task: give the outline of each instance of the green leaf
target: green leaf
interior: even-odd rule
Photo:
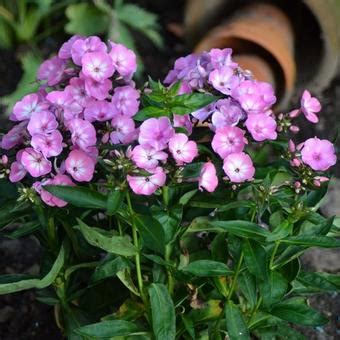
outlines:
[[[154,106],[147,106],[136,113],[136,114],[133,118],[134,120],[139,121],[143,121],[150,118],[157,118],[165,116],[165,117],[169,117],[171,113],[167,109]]]
[[[151,209],[153,217],[159,222],[162,227],[164,231],[165,239],[165,243],[169,243],[174,237],[176,233],[181,222],[183,212],[183,208],[180,206],[174,206],[170,208],[166,209],[161,209],[163,208],[154,205]]]
[[[263,304],[268,308],[282,300],[282,299],[288,288],[288,283],[281,273],[272,270],[269,274],[268,279],[262,282],[260,282],[259,287],[263,300]]]
[[[36,74],[39,67],[42,61],[41,57],[30,52],[24,54],[21,58],[21,65],[23,70],[23,74],[14,92],[8,95],[1,98],[0,103],[5,106],[7,106],[6,113],[10,113],[14,105],[18,101],[24,96],[30,93],[36,92],[39,86],[36,80]]]
[[[65,27],[65,32],[72,34],[78,34],[82,35],[87,36],[98,34],[105,32],[110,24],[108,15],[91,4],[89,3],[80,3],[78,4],[74,4],[68,5],[65,13],[69,21]]]
[[[196,111],[216,101],[220,98],[209,94],[201,93],[192,93],[190,94],[186,94],[178,95],[172,98],[170,105],[173,113],[180,115],[188,114],[192,112]]]
[[[183,322],[183,324],[187,332],[191,338],[192,339],[196,339],[195,336],[195,330],[193,321],[185,315],[183,314],[181,314],[181,318]]]
[[[102,249],[110,253],[125,256],[132,256],[136,255],[137,251],[136,247],[125,237],[119,236],[113,236],[109,237],[103,230],[96,228],[90,227],[84,223],[84,222],[77,218],[78,224],[77,229],[79,229],[86,240],[91,245]]]
[[[310,287],[319,289],[323,291],[328,291],[332,292],[333,291],[335,292],[339,290],[335,285],[328,281],[328,280],[318,273],[308,272],[300,272],[297,278],[297,280],[307,287]]]
[[[165,249],[165,234],[162,226],[156,219],[151,216],[135,214],[135,218],[136,226],[139,232],[146,247],[159,253],[163,256]]]
[[[294,236],[283,239],[280,241],[282,242],[290,244],[300,245],[309,247],[313,247],[332,248],[339,248],[340,246],[340,240],[335,238],[324,236],[307,236],[309,235],[304,236],[300,235],[302,236]]]
[[[335,218],[333,217],[326,219],[325,219],[320,223],[315,224],[311,222],[310,222],[309,218],[315,218],[315,215],[319,215],[315,213],[314,214],[310,216],[312,217],[307,216],[307,223],[302,224],[299,235],[320,235],[322,236],[328,234],[333,224]]]
[[[251,240],[245,239],[243,242],[243,249],[245,262],[248,269],[250,273],[251,273],[261,280],[266,280],[268,275],[267,274],[267,254],[264,248],[259,244]]]
[[[152,317],[152,325],[156,340],[168,340],[175,339],[176,335],[176,321],[175,310],[173,302],[169,293],[165,285],[152,283],[150,286],[149,291],[151,307]]]
[[[230,233],[237,236],[242,237],[250,238],[256,240],[263,241],[269,234],[269,232],[263,228],[254,223],[246,221],[240,220],[236,220],[232,221],[212,221],[208,223],[214,227]]]
[[[241,312],[237,306],[231,301],[229,301],[225,306],[225,310],[226,324],[228,335],[231,340],[250,340],[250,337],[249,332],[244,319]]]
[[[301,303],[295,299],[291,299],[285,301],[278,304],[271,310],[271,314],[283,320],[297,324],[308,326],[319,326],[327,323],[328,319],[324,316],[316,311],[312,309],[305,304]]]
[[[129,264],[127,260],[119,256],[118,257],[105,261],[98,266],[97,266],[92,275],[90,279],[90,283],[94,283],[102,280],[107,278],[115,276],[117,273],[127,268],[129,268]]]
[[[157,26],[157,19],[158,21],[157,15],[148,11],[144,9],[139,6],[132,4],[124,4],[117,9],[117,15],[120,20],[133,27],[142,30],[148,27]]]
[[[288,236],[289,235],[292,233],[293,227],[294,224],[289,220],[288,219],[283,221],[271,232],[271,234],[267,237],[267,241],[270,242],[276,241]]]
[[[250,307],[255,307],[257,299],[256,294],[256,281],[254,276],[247,271],[242,271],[237,278],[238,285],[242,293],[250,304]]]
[[[41,279],[28,279],[15,282],[9,279],[9,283],[0,283],[0,295],[8,294],[10,293],[17,292],[34,288],[39,289],[45,288],[49,286],[54,282],[58,275],[64,264],[65,258],[65,247],[63,244],[60,249],[59,253],[52,267],[46,276]]]
[[[107,212],[106,210],[107,215],[111,216],[115,214],[120,207],[122,203],[124,195],[124,194],[125,193],[120,190],[112,190],[109,194],[107,200]]]
[[[17,239],[31,234],[38,230],[40,227],[41,229],[41,225],[39,222],[33,221],[32,222],[28,222],[19,226],[16,230],[9,232],[3,233],[2,235],[8,238],[13,239]]]
[[[93,190],[89,189],[85,187],[75,186],[70,186],[56,185],[58,186],[50,185],[45,185],[44,189],[59,198],[77,207],[93,209],[107,209],[107,198],[102,194]]]
[[[298,257],[305,252],[306,248],[307,247],[297,246],[293,245],[295,246],[290,246],[284,249],[284,251],[278,256],[274,262],[274,268],[280,267],[284,265],[285,265]]]
[[[198,191],[198,189],[193,189],[195,190],[192,190],[188,192],[181,196],[180,201],[179,199],[179,204],[183,205],[183,206],[189,203],[190,200],[195,196]]]
[[[133,293],[138,296],[140,296],[140,294],[133,281],[131,275],[130,268],[126,268],[120,271],[116,274],[119,279],[125,286],[127,288]]]
[[[122,320],[106,320],[108,321],[103,321],[96,323],[83,326],[75,330],[76,333],[82,336],[89,337],[93,337],[97,339],[104,338],[133,335],[139,331],[138,327],[133,323],[128,321]]]
[[[209,260],[198,260],[190,263],[186,266],[181,269],[183,272],[197,276],[206,277],[222,276],[227,275],[232,275],[233,271],[225,264],[220,262]]]
[[[217,208],[218,212],[223,212],[228,211],[233,209],[242,208],[252,208],[256,206],[256,203],[249,200],[241,200],[232,202]]]

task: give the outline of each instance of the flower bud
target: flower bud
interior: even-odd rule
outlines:
[[[290,126],[289,130],[294,133],[298,133],[300,129],[299,128],[299,127],[295,125],[291,125],[293,126]]]
[[[294,158],[291,162],[292,166],[299,167],[301,165],[301,161],[296,158]]]
[[[316,187],[320,187],[321,185],[320,181],[318,180],[314,180],[313,183]]]
[[[289,151],[293,153],[294,151],[295,153],[296,148],[294,142],[291,140],[290,139],[288,143],[289,149]]]
[[[291,118],[295,118],[299,116],[301,112],[300,111],[299,109],[296,109],[294,110],[289,113],[289,117]]]
[[[0,163],[3,165],[7,165],[8,163],[8,157],[6,155],[2,155]]]
[[[295,188],[297,188],[297,189],[301,187],[301,183],[298,181],[297,180],[294,184]]]
[[[316,176],[314,179],[319,181],[321,183],[328,182],[329,180],[329,178],[324,176]]]

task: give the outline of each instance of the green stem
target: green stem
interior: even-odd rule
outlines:
[[[117,218],[117,223],[120,237],[121,236],[123,236],[123,232],[121,223],[119,218]]]
[[[275,244],[275,246],[271,255],[269,266],[270,270],[273,270],[273,265],[275,256],[277,252],[278,248],[280,244],[280,241],[276,241]]]
[[[172,295],[174,290],[174,279],[170,270],[167,267],[168,284],[168,288],[170,295]],[[170,260],[172,251],[172,247],[171,244],[169,244],[166,246],[165,255],[165,259],[168,263]]]
[[[48,217],[47,228],[48,242],[51,250],[54,252],[56,252],[57,246],[57,237],[56,233],[55,222],[53,217],[50,217],[49,219]]]
[[[235,273],[230,290],[229,289],[229,293],[227,297],[228,302],[231,298],[235,288],[238,276],[240,271],[244,256],[243,251],[242,251],[239,259],[237,265],[235,272]]]
[[[138,286],[140,294],[141,297],[146,307],[147,305],[147,301],[146,297],[144,293],[144,288],[142,275],[141,268],[141,261],[139,243],[136,225],[135,224],[135,219],[130,197],[129,192],[127,192],[126,196],[129,210],[131,218],[132,228],[133,243],[137,249],[137,253],[135,257],[135,263],[137,275]]]
[[[260,297],[257,303],[251,312],[249,319],[249,325],[251,325],[251,322],[255,314],[260,306],[262,302],[262,297]]]

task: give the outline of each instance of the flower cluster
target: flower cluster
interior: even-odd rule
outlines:
[[[132,117],[139,109],[139,93],[131,79],[137,67],[135,54],[124,46],[110,42],[106,44],[97,37],[88,37],[74,36],[60,48],[58,55],[42,63],[38,71],[37,77],[41,84],[37,93],[28,94],[15,104],[10,119],[17,123],[2,139],[1,147],[6,150],[17,149],[15,161],[11,163],[9,177],[12,182],[22,181],[27,174],[37,180],[32,186],[41,194],[43,201],[52,206],[63,206],[62,202],[43,190],[43,185],[48,184],[70,185],[74,182],[89,182],[93,178],[98,157],[99,142],[116,144],[132,142],[137,136],[134,122]]]
[[[321,110],[320,102],[307,91],[303,93],[300,108],[289,113],[275,116],[272,109],[276,99],[273,88],[270,84],[253,79],[250,72],[242,70],[232,59],[232,51],[228,49],[216,49],[200,54],[179,58],[165,80],[169,89],[179,85],[176,95],[204,94],[217,99],[210,104],[184,114],[173,112],[169,115],[155,115],[138,122],[134,117],[140,108],[140,93],[131,79],[136,69],[136,57],[134,53],[122,45],[111,42],[106,44],[97,37],[74,36],[60,48],[58,55],[44,62],[39,69],[38,78],[41,83],[39,91],[26,96],[14,106],[10,119],[17,123],[2,139],[2,148],[6,150],[16,148],[15,160],[10,165],[9,179],[13,182],[21,181],[28,174],[36,180],[33,186],[47,204],[54,206],[64,206],[64,202],[44,191],[43,186],[47,184],[72,185],[76,182],[90,182],[93,178],[98,160],[103,159],[104,163],[114,165],[115,160],[125,166],[111,167],[120,171],[117,177],[127,182],[135,194],[150,195],[170,181],[180,182],[184,180],[175,175],[197,160],[201,161],[200,173],[189,181],[196,181],[200,190],[214,191],[221,181],[237,184],[253,180],[255,173],[255,167],[248,151],[254,144],[277,139],[280,132],[297,131],[299,127],[292,125],[292,120],[302,112],[313,124],[319,120],[315,114]],[[334,146],[328,141],[315,138],[308,140],[296,147],[291,142],[288,158],[295,169],[301,166],[315,172],[328,170],[336,161]],[[205,124],[208,140],[203,143],[209,147],[212,157],[200,152],[199,142],[195,138],[194,128]],[[101,152],[107,144],[112,144],[110,151]],[[152,89],[146,88],[142,94],[151,93]]]

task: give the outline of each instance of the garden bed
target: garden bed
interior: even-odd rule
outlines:
[[[0,297],[0,339],[7,340],[26,339],[60,339],[61,335],[54,322],[53,309],[39,302],[34,299],[34,291],[27,292]],[[136,41],[145,64],[146,72],[154,79],[163,78],[176,58],[188,52],[183,41],[177,36],[166,29],[181,22],[181,10],[183,1],[164,2],[147,1],[134,1],[143,5],[150,10],[159,14],[162,27],[164,31],[165,46],[164,50],[160,52],[141,37]],[[0,273],[5,274],[22,273],[35,274],[39,271],[40,250],[37,242],[31,238],[25,238],[20,240],[11,241],[7,239],[0,239]],[[314,297],[311,301],[312,306],[328,315],[331,321],[326,327],[306,331],[302,330],[308,339],[335,339],[340,336],[337,332],[339,328],[340,302],[339,296],[335,294],[327,294]],[[308,138],[316,133],[321,137],[331,138],[335,134],[336,123],[340,120],[336,113],[340,112],[340,79],[336,79],[320,99],[325,108],[320,118],[321,122],[321,131],[304,129],[304,137]],[[339,251],[323,251],[319,254],[318,250],[314,250],[307,253],[303,260],[308,268],[316,270],[324,270],[336,274],[340,269],[340,256]],[[1,52],[0,64],[1,66],[0,95],[7,94],[13,89],[20,76],[20,65],[14,61],[12,52]],[[333,198],[325,210],[327,214],[340,213],[337,204],[339,197],[339,185],[335,185],[332,194]],[[339,166],[335,169],[337,176],[340,176],[340,170]]]

